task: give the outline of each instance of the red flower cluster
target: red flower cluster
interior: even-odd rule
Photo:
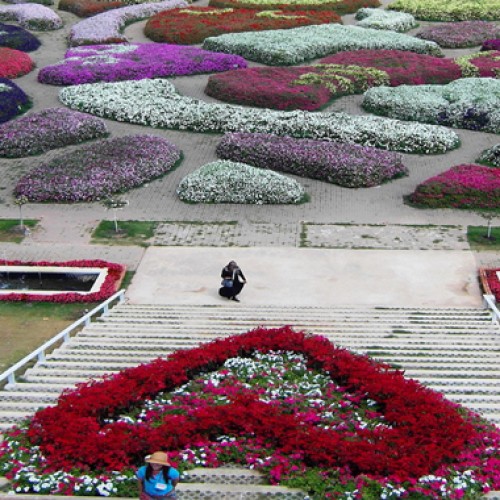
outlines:
[[[258,435],[284,453],[301,453],[308,465],[327,468],[346,467],[355,474],[368,474],[374,477],[392,477],[404,480],[431,473],[444,463],[451,463],[464,448],[467,442],[476,437],[476,431],[443,396],[422,386],[414,380],[406,380],[402,372],[332,345],[326,338],[293,331],[290,327],[271,330],[261,329],[209,343],[201,347],[174,353],[165,359],[158,359],[148,364],[125,370],[102,381],[85,383],[61,396],[57,405],[38,411],[31,422],[27,435],[33,445],[39,445],[51,469],[118,470],[141,463],[144,455],[156,449],[175,450],[221,435]],[[256,351],[267,352],[276,350],[292,351],[305,355],[309,368],[323,371],[348,390],[359,391],[381,405],[387,425],[363,430],[355,437],[342,431],[306,425],[294,415],[264,403],[249,394],[235,396],[229,404],[210,407],[202,407],[188,415],[165,414],[161,425],[135,425],[123,422],[109,423],[108,418],[117,416],[161,392],[170,391],[202,373],[219,369],[228,358],[249,356]]]
[[[79,302],[97,302],[105,300],[115,293],[120,282],[125,272],[125,266],[100,260],[78,260],[63,262],[54,262],[46,261],[34,262],[12,261],[0,260],[0,265],[11,266],[36,266],[45,267],[49,266],[70,267],[84,267],[107,268],[108,272],[104,281],[99,291],[87,294],[82,294],[77,292],[46,295],[39,295],[27,293],[18,293],[0,294],[0,301],[46,302],[68,303]]]
[[[209,5],[213,7],[264,10],[274,9],[289,10],[303,10],[307,9],[333,11],[340,15],[348,14],[357,12],[360,8],[367,7],[378,7],[382,4],[377,0],[320,0],[317,2],[311,2],[305,1],[304,4],[296,3],[285,3],[279,0],[274,3],[260,3],[243,0],[210,0]]]
[[[216,36],[226,33],[294,28],[302,26],[332,23],[341,23],[341,17],[333,11],[305,11],[284,12],[279,10],[275,11],[269,16],[263,16],[259,11],[246,9],[227,10],[208,7],[190,7],[188,8],[174,9],[161,12],[151,17],[146,24],[144,31],[147,37],[156,42],[180,44],[200,44],[208,37]]]
[[[33,61],[29,55],[22,51],[5,47],[0,47],[0,78],[8,78],[10,79],[22,76],[33,70],[35,65]]]
[[[124,2],[120,0],[59,0],[58,9],[70,12],[80,17],[89,17],[110,10],[129,5],[128,2]]]
[[[495,296],[495,300],[500,303],[500,281],[497,275],[497,272],[500,272],[500,267],[495,269],[486,269],[485,272],[487,283],[491,292]]]

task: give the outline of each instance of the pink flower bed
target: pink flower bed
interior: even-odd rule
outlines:
[[[500,51],[500,39],[496,38],[497,39],[490,39],[485,41],[482,45],[481,50],[486,50],[488,51],[492,50],[496,51]]]
[[[486,39],[500,37],[500,28],[495,22],[479,21],[464,21],[462,22],[445,23],[437,25],[433,25],[423,28],[416,36],[423,39],[433,41],[437,43],[442,47],[451,48],[460,48],[478,46],[482,44]]]
[[[5,47],[0,47],[0,78],[16,78],[31,72],[35,65],[33,61],[29,55],[22,51]]]
[[[9,266],[22,266],[45,267],[49,266],[68,267],[84,267],[105,268],[109,269],[107,275],[99,290],[93,293],[84,294],[76,292],[64,293],[55,293],[51,295],[40,295],[27,293],[16,293],[0,294],[0,301],[25,302],[53,302],[62,303],[85,302],[97,302],[102,301],[108,298],[116,292],[123,278],[126,269],[124,265],[98,260],[78,260],[63,262],[53,262],[45,261],[33,262],[11,261],[0,260],[0,265]]]
[[[500,169],[474,164],[462,164],[454,167],[443,173],[431,178],[417,186],[416,190],[409,197],[409,201],[413,204],[431,208],[495,209],[500,206]]]

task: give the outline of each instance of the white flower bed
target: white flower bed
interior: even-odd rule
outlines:
[[[305,200],[305,190],[301,184],[292,179],[272,171],[257,168],[241,163],[223,160],[206,164],[199,169],[183,178],[178,187],[177,192],[181,200],[194,203],[229,203],[252,204],[295,204]]]
[[[163,2],[142,4],[134,5],[111,10],[91,17],[77,23],[72,28],[69,37],[70,46],[97,44],[106,43],[116,43],[129,41],[121,32],[126,25],[131,23],[151,16],[159,12],[173,8],[184,7],[189,5],[185,0],[168,0]]]
[[[222,35],[205,39],[202,47],[207,50],[237,54],[247,59],[270,65],[296,65],[305,61],[325,56],[336,52],[363,49],[386,49],[403,50],[438,56],[444,56],[439,45],[433,42],[419,43],[424,41],[411,36],[387,31],[376,30],[354,26],[346,26],[335,24],[324,24],[281,30],[268,30],[257,32],[247,32]]]
[[[439,124],[460,128],[496,133],[500,133],[500,81],[492,78],[469,78],[457,80],[446,85],[429,85],[389,87],[381,87],[369,89],[364,95],[363,107],[370,111],[397,119]]]
[[[406,123],[377,117],[361,116],[352,116],[342,113],[315,113],[304,111],[278,111],[231,105],[207,103],[177,94],[173,85],[165,79],[79,85],[65,88],[60,91],[60,99],[68,107],[103,117],[155,127],[203,132],[261,132],[293,137],[332,140],[412,153],[441,153],[458,147],[459,139],[455,133],[443,127]]]
[[[356,26],[367,28],[400,32],[405,32],[418,26],[418,24],[413,15],[409,14],[372,8],[362,8],[357,11],[355,19],[359,21]]]
[[[0,20],[15,21],[25,28],[30,29],[44,31],[60,29],[63,25],[62,19],[50,8],[43,5],[32,3],[23,3],[9,6],[0,5]]]

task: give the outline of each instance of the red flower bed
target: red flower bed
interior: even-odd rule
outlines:
[[[468,62],[477,68],[478,72],[478,76],[484,77],[488,77],[497,78],[497,74],[500,70],[500,51],[486,51],[488,52],[483,52],[477,57],[471,58]]]
[[[406,380],[401,372],[335,346],[323,337],[294,332],[290,327],[272,330],[258,329],[244,334],[215,341],[195,349],[179,351],[166,358],[123,371],[103,381],[82,384],[75,390],[63,393],[56,406],[38,411],[32,419],[28,432],[30,443],[40,446],[50,470],[119,470],[142,463],[143,456],[155,449],[176,450],[218,435],[258,435],[285,453],[302,453],[307,465],[328,468],[343,467],[356,474],[368,474],[374,477],[396,476],[401,480],[420,477],[437,469],[440,465],[453,463],[468,441],[477,437],[476,429],[461,416],[454,405],[435,392],[425,388],[413,380]],[[305,355],[309,368],[323,371],[348,390],[358,391],[380,404],[387,425],[363,429],[355,436],[345,430],[306,425],[293,414],[262,402],[250,394],[236,396],[227,405],[197,408],[191,414],[165,414],[162,423],[135,425],[124,422],[109,423],[105,419],[120,415],[160,392],[173,390],[200,374],[218,369],[227,359],[276,350],[291,351]]]
[[[262,12],[246,9],[220,9],[209,7],[189,7],[160,12],[149,19],[144,30],[145,35],[155,42],[162,42],[180,44],[200,44],[208,37],[217,36],[221,34],[228,33],[292,28],[309,25],[315,25],[329,23],[341,23],[341,17],[333,11],[306,11],[286,12],[278,10],[272,12]]]
[[[29,55],[22,51],[5,47],[0,47],[0,78],[16,78],[25,75],[34,69],[35,65],[33,61]]]
[[[366,7],[378,7],[381,5],[379,0],[338,0],[340,1],[319,0],[316,2],[305,2],[303,5],[298,2],[294,3],[284,3],[279,0],[274,3],[269,3],[263,4],[255,3],[250,0],[210,0],[208,5],[214,7],[244,9],[265,10],[277,9],[286,10],[320,10],[333,11],[340,15],[354,13],[361,8]]]
[[[460,66],[451,59],[441,58],[428,55],[398,50],[358,50],[341,52],[322,59],[321,64],[348,64],[375,68],[387,72],[390,78],[390,86],[396,86],[406,84],[412,85],[425,84],[445,84],[462,77]]]
[[[497,275],[497,272],[500,272],[500,267],[495,269],[488,269],[484,270],[484,276],[486,280],[489,289],[488,293],[491,292],[495,296],[495,300],[500,303],[500,281]]]
[[[432,208],[464,208],[475,209],[479,208],[496,209],[500,206],[500,169],[473,164],[464,164],[453,167],[447,171],[429,179],[417,186],[416,190],[409,197],[410,202],[419,205]]]
[[[65,303],[82,302],[97,302],[105,300],[115,293],[125,273],[125,266],[100,260],[78,260],[63,262],[54,262],[44,261],[34,262],[10,261],[0,260],[0,265],[11,266],[31,266],[48,267],[52,266],[67,267],[84,267],[107,268],[108,272],[105,279],[100,288],[97,292],[82,294],[78,292],[64,293],[57,293],[50,295],[39,295],[27,293],[18,293],[0,294],[0,301],[49,302]]]
[[[58,7],[61,10],[70,12],[80,17],[88,17],[110,10],[129,5],[128,3],[117,0],[60,0]]]

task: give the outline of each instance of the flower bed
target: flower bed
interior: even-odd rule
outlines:
[[[177,194],[181,200],[192,203],[228,203],[251,204],[296,204],[305,200],[305,189],[296,181],[271,171],[255,168],[247,164],[228,161],[217,161],[205,165],[183,178],[177,189]]]
[[[417,186],[416,190],[410,195],[409,200],[412,204],[432,208],[490,209],[497,209],[500,205],[500,169],[474,164],[462,164],[454,167],[443,173],[431,178]]]
[[[255,67],[244,70],[230,71],[209,77],[205,92],[208,95],[227,102],[281,110],[290,110],[299,109],[311,111],[319,109],[333,99],[346,95],[362,93],[372,86],[384,85],[390,83],[387,74],[376,69],[353,66],[328,64],[324,65],[289,67],[283,68]]]
[[[223,35],[206,39],[203,44],[203,48],[216,51],[237,54],[250,60],[269,65],[293,65],[340,51],[367,49],[396,49],[441,56],[443,55],[438,45],[433,42],[421,40],[414,37],[398,33],[351,26],[344,26],[336,24],[309,26],[284,30],[265,31],[253,33],[249,32]]]
[[[50,8],[36,3],[23,3],[18,5],[0,6],[0,20],[15,21],[25,28],[34,30],[45,31],[60,29],[63,25],[62,19]]]
[[[483,21],[466,21],[455,23],[448,23],[425,27],[415,35],[420,38],[436,42],[442,47],[453,48],[460,48],[478,46],[482,44],[486,39],[500,37],[500,27],[496,23]]]
[[[63,303],[86,302],[96,302],[105,300],[115,293],[120,285],[125,273],[125,266],[100,260],[75,260],[64,262],[51,262],[47,261],[33,262],[11,261],[2,261],[2,265],[7,266],[28,266],[36,268],[52,267],[83,268],[102,268],[107,269],[106,275],[98,291],[91,293],[68,292],[64,293],[54,293],[50,295],[41,295],[30,293],[29,291],[21,293],[10,293],[0,294],[0,301],[23,302],[52,302]]]
[[[104,121],[98,118],[64,108],[49,108],[9,122],[0,126],[0,157],[16,158],[40,154],[51,149],[67,146],[98,138],[103,138],[109,134]]]
[[[9,431],[0,452],[0,463],[4,474],[14,479],[14,491],[89,495],[97,491],[134,496],[132,468],[142,464],[143,457],[154,449],[168,450],[176,466],[183,472],[197,462],[211,467],[235,462],[264,471],[271,482],[306,488],[312,499],[365,498],[463,498],[500,486],[498,471],[500,435],[498,430],[481,422],[469,413],[413,380],[406,380],[401,372],[332,345],[326,338],[294,332],[290,327],[271,330],[260,329],[206,344],[202,347],[175,352],[166,358],[125,370],[100,382],[89,382],[63,394],[56,405],[36,412],[27,429]]]
[[[496,302],[500,304],[500,281],[498,273],[500,273],[500,269],[496,268],[497,269],[480,269],[480,275],[481,281],[483,288],[484,293],[494,295]]]
[[[60,0],[58,6],[59,10],[70,12],[80,17],[90,17],[114,9],[127,6],[128,4],[121,0],[113,0],[109,1],[105,0]]]
[[[30,201],[41,202],[63,202],[94,201],[102,199],[114,193],[127,191],[159,176],[163,175],[175,167],[181,159],[181,152],[177,147],[165,139],[151,135],[137,135],[99,141],[58,157],[35,168],[19,180],[15,189],[15,196],[26,196]]]
[[[284,10],[258,11],[251,9],[221,9],[209,7],[190,7],[185,9],[176,9],[156,14],[149,19],[144,29],[145,35],[153,41],[182,44],[201,44],[205,38],[226,33],[283,29],[314,24],[335,23],[341,23],[341,17],[333,11],[296,11],[292,12]]]
[[[108,118],[157,127],[204,132],[260,132],[304,138],[334,140],[408,152],[433,153],[443,152],[460,146],[458,136],[447,128],[417,124],[411,124],[368,116],[352,116],[341,113],[311,113],[299,111],[285,112],[207,103],[178,95],[174,86],[166,80],[147,80],[108,83],[88,84],[63,88],[60,92],[60,100],[71,108]]]
[[[69,46],[89,45],[128,42],[127,38],[122,32],[126,25],[149,17],[152,15],[165,10],[182,7],[189,5],[183,0],[167,0],[162,2],[141,4],[123,7],[95,15],[77,23],[72,26],[69,37]]]
[[[376,68],[387,73],[390,79],[390,86],[432,84],[445,84],[462,77],[460,67],[454,60],[447,58],[440,58],[428,55],[398,50],[358,50],[337,53],[320,60],[324,64],[348,64]]]
[[[416,27],[418,24],[413,16],[409,14],[384,10],[372,8],[363,8],[358,10],[354,18],[358,21],[357,26],[366,28],[388,30],[399,32],[405,32]]]
[[[0,78],[16,78],[24,75],[28,73],[34,68],[35,64],[29,55],[21,51],[4,47],[0,47]]]
[[[5,24],[0,22],[0,45],[25,52],[31,52],[39,48],[41,44],[39,40],[33,35],[24,29],[13,25]]]
[[[22,0],[4,0],[7,2],[5,3],[16,4],[25,3],[40,4],[46,6],[53,5],[55,1],[51,0],[33,0],[30,2],[25,2]]]
[[[468,78],[458,80],[447,85],[440,85],[402,86],[394,88],[384,87],[371,88],[364,95],[362,106],[367,110],[381,115],[403,120],[414,120],[426,123],[432,123],[454,127],[487,132],[500,133],[500,81],[490,78]]]
[[[30,98],[23,92],[21,88],[8,79],[4,78],[0,78],[0,123],[5,122],[26,111],[32,104]]]
[[[482,163],[496,167],[500,167],[500,143],[482,152],[478,160],[478,162]]]
[[[56,85],[70,85],[103,81],[109,82],[127,80],[137,80],[145,78],[151,78],[219,72],[237,68],[244,68],[248,65],[245,60],[239,56],[211,52],[194,47],[152,43],[141,44],[84,46],[71,49],[65,54],[65,60],[57,64],[42,68],[38,75],[38,82]]]
[[[484,51],[500,51],[500,39],[492,39],[490,40],[486,40],[482,45],[481,50]]]
[[[457,0],[446,0],[445,2],[441,0],[396,0],[388,6],[389,9],[400,10],[412,14],[418,19],[433,21],[456,21],[479,20],[500,20],[500,6],[497,0],[475,0],[471,1]]]
[[[408,174],[407,168],[403,165],[401,155],[357,145],[281,137],[269,134],[234,133],[225,135],[217,147],[216,152],[220,158],[247,163],[256,167],[280,171],[304,177],[312,178],[350,188],[371,187]]]
[[[485,77],[498,78],[500,74],[500,51],[483,51],[481,52],[462,56],[456,59],[457,64],[461,67],[462,75],[465,77]]]
[[[280,9],[291,10],[322,10],[333,11],[340,15],[348,14],[356,12],[359,8],[366,7],[376,7],[380,6],[379,0],[288,0],[285,2],[278,0],[209,0],[209,6],[223,8],[249,9],[266,10]]]

